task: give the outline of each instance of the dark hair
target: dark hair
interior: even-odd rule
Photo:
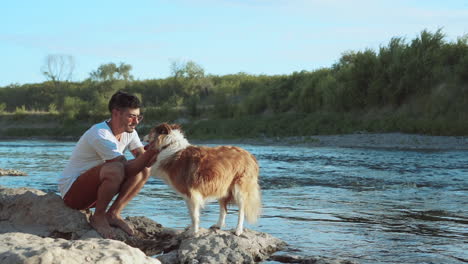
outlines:
[[[137,108],[141,108],[141,103],[139,99],[135,96],[122,91],[117,91],[111,98],[109,102],[108,108],[111,113],[113,109],[127,108],[131,108],[133,109]]]

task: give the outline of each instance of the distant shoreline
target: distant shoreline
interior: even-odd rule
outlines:
[[[468,137],[464,136],[434,136],[414,134],[396,133],[361,133],[357,134],[329,135],[320,135],[292,137],[278,138],[267,138],[214,140],[194,140],[190,143],[197,144],[241,144],[262,145],[285,146],[310,147],[331,147],[354,148],[400,149],[403,150],[468,150]]]
[[[353,134],[331,135],[320,135],[287,137],[275,137],[224,139],[191,139],[188,137],[190,143],[196,145],[214,144],[217,145],[234,145],[238,144],[259,145],[282,146],[309,147],[330,147],[353,148],[393,149],[408,150],[468,150],[468,136],[435,136],[415,134],[397,133],[355,133]],[[40,136],[22,137],[0,136],[0,141],[23,140],[43,140],[66,141],[77,141],[79,137]]]

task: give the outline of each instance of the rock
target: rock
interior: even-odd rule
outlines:
[[[0,176],[27,176],[27,173],[18,170],[10,169],[1,169],[0,167]]]
[[[131,246],[138,247],[148,255],[155,255],[162,254],[157,258],[163,263],[253,263],[267,259],[270,255],[286,246],[286,243],[268,234],[246,229],[241,236],[236,236],[233,230],[229,231],[206,229],[201,228],[200,233],[196,236],[191,236],[186,233],[181,231],[163,227],[155,222],[145,217],[128,217],[127,220],[135,226],[138,231],[136,236],[130,237],[122,231],[118,231],[119,235],[118,239],[124,241]]]
[[[29,263],[100,263],[106,264],[125,263],[131,264],[136,263],[160,263],[159,260],[146,256],[143,252],[138,249],[131,247],[120,241],[104,239],[68,240],[57,238],[43,238],[35,235],[23,233],[6,233],[0,235],[0,263],[6,264]]]
[[[285,255],[276,256],[272,254],[286,247],[286,243],[268,234],[245,229],[241,236],[234,235],[233,230],[227,231],[212,229],[201,229],[197,236],[190,236],[185,232],[164,227],[156,222],[143,216],[126,218],[138,230],[136,235],[130,236],[120,229],[114,229],[117,240],[103,239],[89,224],[89,212],[70,209],[63,202],[59,195],[52,193],[45,193],[39,190],[28,188],[7,188],[0,186],[0,255],[0,263],[135,263],[252,263],[267,260],[290,263],[345,264],[357,263],[343,260],[339,260],[322,257],[301,257]],[[157,259],[146,257],[158,255]]]
[[[121,230],[116,230],[119,234],[119,240],[124,241],[131,246],[139,248],[148,255],[156,255],[171,251],[178,248],[180,244],[180,236],[181,232],[170,228],[165,228],[160,224],[148,218],[140,216],[141,217],[127,217],[126,220],[133,224],[137,231],[136,236],[130,236]]]
[[[28,188],[21,188],[13,189],[0,186],[0,241],[9,241],[0,247],[0,263],[15,263],[19,262],[38,263],[50,263],[61,261],[63,257],[67,255],[66,263],[82,263],[88,260],[92,263],[99,261],[103,263],[152,263],[135,260],[141,257],[135,251],[148,255],[156,255],[164,263],[250,263],[267,259],[270,255],[284,246],[284,242],[267,234],[246,229],[240,237],[234,235],[232,231],[210,230],[203,229],[197,237],[189,236],[185,232],[163,227],[157,223],[145,217],[130,217],[126,220],[133,224],[138,232],[136,236],[129,236],[120,229],[114,229],[117,234],[117,238],[128,245],[115,240],[102,239],[97,232],[92,229],[88,221],[90,213],[71,209],[65,206],[61,197],[55,194]],[[73,260],[75,254],[77,261]]]
[[[199,234],[196,237],[188,236],[181,234],[182,240],[177,253],[177,263],[252,263],[262,261],[268,258],[270,255],[286,246],[286,243],[268,234],[246,229],[241,236],[234,235],[234,231],[212,230],[201,229]],[[165,259],[164,255],[158,258],[164,263],[174,263],[173,256],[169,254],[170,262]]]
[[[21,232],[50,237],[72,239],[76,239],[93,230],[89,224],[88,219],[89,215],[84,212],[68,208],[63,202],[60,196],[51,193],[47,194],[39,190],[28,188],[23,188],[13,189],[0,187],[0,233],[11,232]],[[93,237],[100,237],[95,231]]]
[[[269,261],[270,260],[283,263],[294,263],[315,264],[358,264],[358,262],[349,260],[334,259],[325,257],[321,257],[317,256],[309,257],[293,255],[274,255],[269,257]]]

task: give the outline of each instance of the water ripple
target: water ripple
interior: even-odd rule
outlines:
[[[260,166],[260,183],[262,191],[263,214],[257,225],[247,227],[274,235],[294,246],[293,254],[319,255],[357,260],[362,263],[467,263],[468,215],[468,151],[399,151],[370,149],[308,148],[243,145],[256,156]],[[56,193],[57,176],[65,165],[74,146],[74,142],[24,140],[24,141],[0,141],[0,168],[20,169],[29,173],[28,177],[0,177],[0,185],[11,187],[30,187]],[[191,222],[183,199],[159,179],[150,179],[140,192],[125,209],[124,215],[144,215],[169,227],[182,228]],[[203,209],[201,223],[204,228],[218,221],[218,203],[210,203]],[[235,227],[237,207],[231,206],[226,220],[229,227]]]

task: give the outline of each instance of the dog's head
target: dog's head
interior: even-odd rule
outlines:
[[[144,137],[144,141],[152,143],[154,148],[159,150],[166,144],[170,143],[171,142],[166,142],[166,138],[170,135],[172,131],[177,130],[183,135],[183,132],[180,125],[176,124],[173,124],[163,123],[151,129],[149,134]]]

